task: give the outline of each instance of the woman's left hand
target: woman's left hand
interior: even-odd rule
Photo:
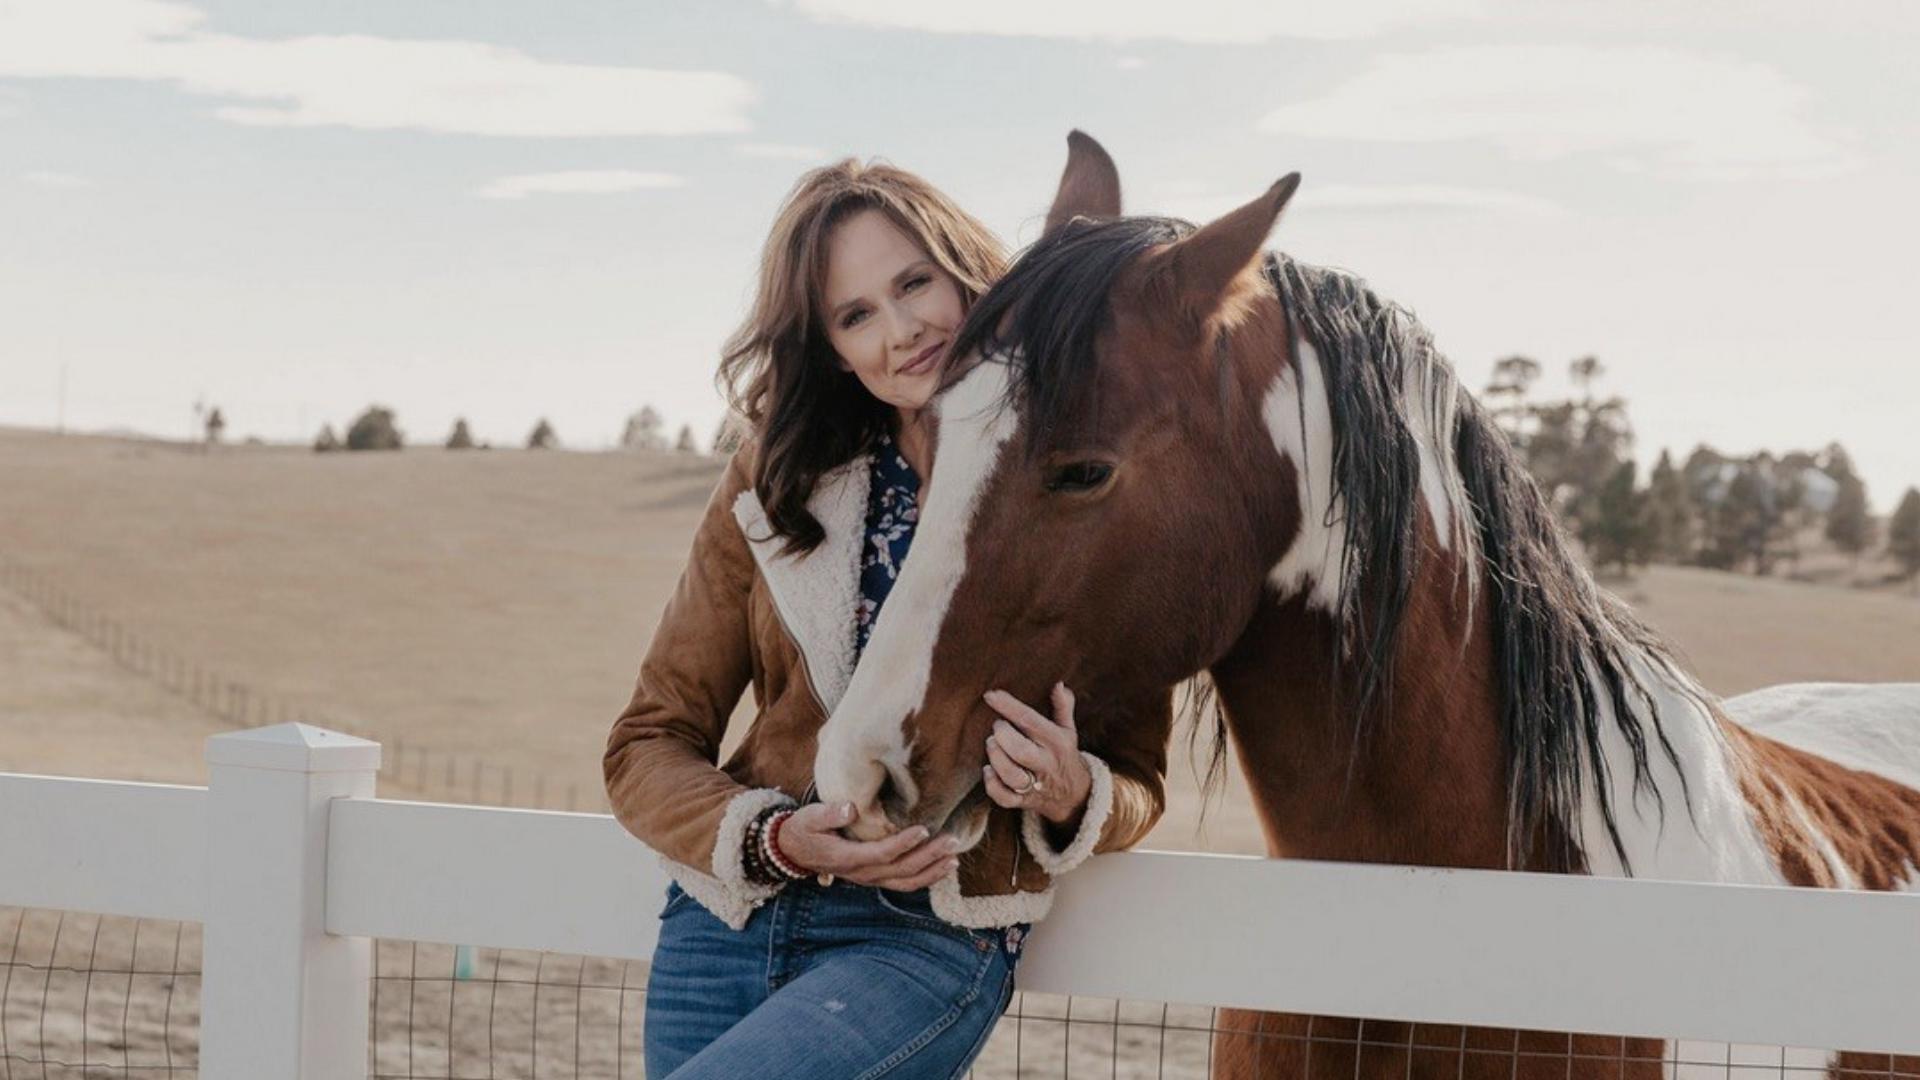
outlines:
[[[985,702],[1002,717],[986,740],[988,763],[982,771],[988,796],[1000,807],[1031,810],[1057,826],[1077,821],[1086,805],[1093,780],[1079,752],[1072,691],[1056,682],[1051,694],[1054,716],[1052,720],[1001,690],[987,692]]]

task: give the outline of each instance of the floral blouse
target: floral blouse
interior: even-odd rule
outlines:
[[[874,450],[870,472],[870,488],[860,569],[860,597],[856,612],[856,649],[863,652],[868,642],[874,621],[892,588],[907,555],[918,519],[920,480],[890,435],[883,434]]]

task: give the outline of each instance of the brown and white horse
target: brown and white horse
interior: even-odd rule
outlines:
[[[913,550],[843,702],[822,732],[815,769],[822,795],[912,822],[974,836],[984,807],[975,790],[992,717],[979,695],[994,685],[1036,702],[1057,677],[1079,691],[1082,741],[1090,750],[1197,671],[1210,675],[1273,856],[1866,889],[1920,888],[1920,687],[1786,687],[1720,703],[1683,671],[1668,648],[1582,569],[1508,444],[1411,316],[1352,277],[1261,252],[1298,176],[1198,230],[1179,220],[1121,217],[1118,174],[1103,149],[1077,132],[1045,234],[973,309],[952,346],[967,362],[939,399],[937,455]],[[1287,1077],[1659,1074],[1663,1043],[1236,1013],[1218,1041],[1217,1073]],[[1920,1073],[1920,1061],[1877,1055],[1837,1063],[1879,1073]]]

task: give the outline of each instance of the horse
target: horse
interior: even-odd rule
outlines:
[[[1121,216],[1119,172],[1100,144],[1077,131],[1043,234],[974,306],[949,346],[953,372],[936,400],[936,451],[914,547],[845,697],[821,733],[815,767],[822,798],[854,802],[871,835],[915,824],[978,836],[983,744],[995,714],[979,699],[992,686],[1036,702],[1059,677],[1079,692],[1081,745],[1095,755],[1114,724],[1167,722],[1167,694],[1201,672],[1217,697],[1214,721],[1235,744],[1270,856],[1832,888],[1920,891],[1920,685],[1784,687],[1722,702],[1702,687],[1660,637],[1593,581],[1503,432],[1459,381],[1422,324],[1351,274],[1307,265],[1262,248],[1300,179],[1292,173],[1243,206],[1199,228],[1178,219]],[[1228,1011],[1216,1032],[1216,1077],[1659,1077],[1670,1051],[1660,1039],[1505,1031]],[[1838,1054],[1829,1068],[1920,1076],[1920,1058]]]

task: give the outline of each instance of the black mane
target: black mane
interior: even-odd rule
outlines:
[[[1387,730],[1399,632],[1419,566],[1420,430],[1431,431],[1458,522],[1455,540],[1477,552],[1476,586],[1490,604],[1509,801],[1509,863],[1524,869],[1538,853],[1549,870],[1583,870],[1586,857],[1577,839],[1589,772],[1614,852],[1632,872],[1617,826],[1602,739],[1612,723],[1632,750],[1635,793],[1647,792],[1665,813],[1648,755],[1653,742],[1687,782],[1642,675],[1659,671],[1685,693],[1700,694],[1664,644],[1620,603],[1597,588],[1578,561],[1508,439],[1459,382],[1427,332],[1409,312],[1376,296],[1358,277],[1268,254],[1264,275],[1322,366],[1333,429],[1333,499],[1345,543],[1337,615],[1343,635],[1330,662],[1354,723],[1356,756],[1370,733]],[[1178,219],[1140,217],[1070,223],[1034,244],[974,306],[954,341],[952,356],[981,350],[1005,356],[1017,372],[1011,392],[1036,429],[1035,446],[1056,440],[1069,424],[1097,425],[1097,404],[1084,396],[1097,381],[1099,333],[1110,323],[1109,294],[1117,276],[1149,248],[1188,236],[1194,226]],[[1422,387],[1421,401],[1408,400],[1408,385]]]
[[[1098,402],[1087,396],[1096,383],[1098,335],[1110,320],[1110,295],[1116,278],[1150,248],[1178,240],[1195,231],[1191,223],[1171,218],[1133,217],[1098,221],[1077,217],[1025,250],[1005,276],[975,302],[949,347],[949,355],[998,354],[1013,360],[1016,376],[1010,392],[1026,408],[1035,434],[1029,445],[1037,451],[1068,437],[1067,424],[1098,428]]]

